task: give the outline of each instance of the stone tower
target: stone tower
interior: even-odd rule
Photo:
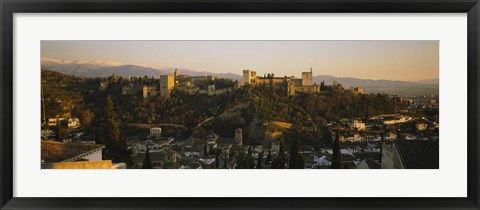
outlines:
[[[256,72],[251,70],[243,70],[243,80],[245,84],[249,84],[253,83],[253,80],[256,79]]]
[[[145,84],[143,87],[143,98],[148,98],[148,88]]]
[[[177,79],[178,75],[179,77],[179,72],[177,68],[175,68],[174,75],[174,79]]]
[[[302,86],[311,86],[313,83],[312,68],[310,68],[310,72],[302,72]]]
[[[160,78],[160,95],[163,97],[169,97],[170,95],[170,93],[174,86],[175,81],[174,80],[174,76],[172,75],[161,75]]]
[[[243,139],[242,130],[241,128],[237,128],[236,130],[235,128],[235,141],[239,144],[237,145],[242,145],[243,143]]]

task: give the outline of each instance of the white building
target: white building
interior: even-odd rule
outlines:
[[[103,160],[102,154],[102,150],[106,146],[95,144],[87,144],[65,143],[47,140],[41,140],[41,168],[44,169],[123,169],[127,167],[124,163],[112,164],[112,160]]]
[[[161,136],[162,130],[161,128],[153,127],[155,128],[151,128],[150,131],[150,137],[156,138],[160,138]]]
[[[332,165],[331,164],[331,162],[326,159],[328,158],[324,155],[320,157],[314,156],[313,162],[314,160],[314,166],[323,167]]]

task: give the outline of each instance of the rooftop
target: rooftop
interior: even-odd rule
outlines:
[[[66,143],[49,140],[41,140],[41,159],[46,163],[60,162],[75,161],[80,159],[87,155],[102,149],[106,146],[102,145],[94,144],[86,144]]]
[[[393,142],[402,161],[404,168],[409,169],[439,169],[439,141],[411,140],[398,140]]]
[[[176,155],[176,152],[172,150],[168,150],[170,151],[165,151],[149,152],[150,159],[152,162],[155,161],[162,161],[164,160],[164,156],[167,155],[171,156]],[[146,156],[146,153],[138,153],[134,155],[132,155],[132,159],[134,162],[141,163],[143,162]]]

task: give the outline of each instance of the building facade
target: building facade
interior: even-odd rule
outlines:
[[[150,137],[156,138],[160,138],[161,136],[162,130],[161,128],[153,127],[155,128],[151,128],[150,131]]]
[[[243,143],[243,135],[242,131],[243,132],[241,128],[237,128],[236,130],[235,128],[235,140],[238,144],[239,145],[241,146]]]
[[[175,80],[173,75],[161,75],[160,78],[160,96],[165,97],[169,97],[172,89],[173,89],[175,84]]]
[[[293,95],[297,93],[316,93],[320,92],[320,85],[313,82],[313,73],[311,68],[309,72],[302,72],[302,78],[298,79],[293,76],[287,77],[288,76],[281,77],[277,77],[273,74],[267,74],[262,77],[258,76],[255,71],[249,70],[243,70],[243,82],[245,85],[258,86],[264,86],[269,87],[273,89],[281,91],[288,95]]]

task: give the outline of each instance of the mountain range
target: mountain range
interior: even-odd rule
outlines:
[[[409,81],[387,80],[380,80],[362,79],[347,77],[338,77],[327,75],[319,75],[313,77],[313,81],[317,83],[324,82],[327,84],[332,84],[335,80],[345,88],[356,87],[362,87],[365,94],[366,93],[384,93],[392,95],[407,96],[437,95],[439,94],[439,80],[437,79],[422,80],[416,81]]]
[[[113,74],[124,77],[140,77],[144,76],[153,77],[158,77],[161,75],[172,74],[176,68],[172,67],[163,67],[155,68],[131,64],[121,64],[113,62],[103,61],[94,61],[72,60],[60,60],[44,57],[42,57],[41,62],[42,68],[50,69],[64,74],[82,77],[107,77]],[[236,80],[241,80],[242,76],[232,73],[216,73],[204,71],[198,71],[182,68],[178,68],[179,73],[192,76],[206,76],[210,75],[225,78],[230,78]]]
[[[124,77],[137,76],[159,77],[161,75],[174,73],[175,67],[161,67],[155,68],[138,65],[128,64],[126,65],[115,62],[101,61],[67,60],[59,60],[50,58],[42,57],[41,64],[43,68],[47,68],[64,74],[85,77],[107,77],[113,74]],[[318,75],[313,77],[313,81],[317,83],[324,82],[329,85],[336,81],[346,88],[353,87],[362,87],[365,93],[379,93],[396,94],[402,96],[433,95],[437,95],[439,90],[439,79],[434,79],[414,81],[380,80],[363,79],[348,77],[338,77],[327,75]],[[210,75],[225,78],[230,78],[234,80],[241,80],[243,76],[233,73],[216,73],[204,71],[195,71],[190,69],[178,68],[180,74],[184,74],[192,76],[205,76]]]

